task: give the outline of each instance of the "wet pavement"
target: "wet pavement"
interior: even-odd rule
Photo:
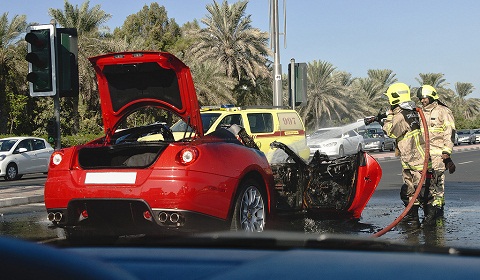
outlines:
[[[401,223],[381,237],[383,239],[412,244],[424,244],[429,245],[480,249],[480,199],[480,182],[467,182],[460,180],[447,182],[448,190],[448,199],[445,208],[445,216],[432,225],[426,226],[420,223],[415,225]],[[270,228],[281,230],[312,233],[344,233],[362,236],[370,236],[387,226],[399,216],[404,208],[398,197],[398,188],[378,188],[372,197],[359,220],[326,220],[303,213],[280,217],[275,221],[270,221]],[[63,231],[49,228],[50,223],[46,218],[45,209],[43,203],[43,185],[26,186],[19,181],[8,186],[0,185],[0,234],[8,235],[33,240],[47,240],[53,238],[63,238]],[[394,153],[371,153],[380,161],[395,161]],[[11,211],[7,209],[16,209],[15,205],[31,205],[32,209],[28,214],[17,214],[15,210]],[[466,146],[464,149],[480,149],[480,145],[476,147]],[[423,211],[419,210],[420,222],[423,216]]]

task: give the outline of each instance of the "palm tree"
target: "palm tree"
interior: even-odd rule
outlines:
[[[80,7],[74,6],[65,0],[64,6],[64,10],[56,9],[49,9],[49,15],[61,26],[67,28],[76,28],[78,33],[78,56],[79,78],[80,94],[79,98],[74,98],[72,107],[73,113],[72,134],[76,133],[79,129],[79,116],[78,118],[79,103],[83,103],[87,108],[83,110],[87,115],[80,116],[84,118],[98,117],[99,106],[98,97],[96,93],[96,85],[93,72],[87,58],[91,56],[99,54],[102,47],[98,39],[101,35],[100,31],[103,24],[107,22],[111,16],[103,11],[100,5],[96,5],[90,8],[88,0],[83,3]]]
[[[392,84],[398,81],[395,77],[396,73],[395,75],[392,70],[388,69],[370,69],[367,71],[368,77],[382,85],[385,91],[381,92],[383,94],[391,84]]]
[[[253,85],[255,85],[257,77],[266,77],[270,74],[267,65],[269,52],[268,45],[268,37],[267,33],[251,26],[251,22],[250,15],[246,16],[245,13],[248,1],[240,1],[230,5],[226,0],[220,5],[214,0],[213,4],[207,5],[206,8],[209,13],[201,22],[207,26],[195,33],[188,33],[195,41],[190,51],[190,56],[194,57],[199,61],[203,61],[212,60],[218,62],[227,77],[235,77],[239,81],[246,79],[250,80]]]
[[[414,78],[419,82],[420,86],[425,85],[430,85],[436,89],[441,101],[450,107],[453,102],[454,102],[455,98],[455,93],[447,88],[449,85],[444,77],[444,74],[440,73],[419,73],[420,78]],[[418,88],[414,87],[412,89],[412,95],[416,92]]]
[[[369,77],[365,78],[360,78],[356,79],[353,86],[355,89],[355,93],[357,102],[361,100],[365,114],[365,115],[369,115],[376,114],[379,109],[380,108],[385,105],[385,101],[383,98],[384,86],[377,81]]]
[[[454,106],[456,114],[460,114],[466,119],[473,118],[479,114],[480,110],[480,99],[476,98],[472,98],[466,99],[466,97],[473,92],[475,88],[474,88],[473,84],[469,83],[465,83],[457,82],[455,85],[455,90],[457,94],[457,98],[455,100],[455,106]]]
[[[7,133],[7,127],[9,111],[7,99],[7,88],[17,87],[17,83],[15,83],[15,77],[21,77],[23,72],[19,70],[18,65],[27,63],[20,63],[18,60],[18,49],[17,47],[20,34],[25,31],[27,24],[25,15],[15,15],[10,23],[8,20],[8,13],[3,13],[0,17],[0,125],[0,133]]]
[[[356,80],[354,84],[358,94],[363,98],[363,106],[365,114],[375,114],[382,108],[386,107],[386,99],[384,94],[389,86],[397,81],[394,74],[392,70],[386,69],[369,69],[367,73],[369,77],[365,78],[360,78]]]
[[[314,60],[314,61],[308,64],[307,76],[308,82],[308,99],[307,106],[301,109],[303,119],[307,126],[314,126],[316,129],[332,120],[341,120],[342,116],[348,113],[348,105],[349,97],[345,90],[344,86],[340,82],[344,76],[342,73],[334,71],[337,69],[330,63],[323,61]]]
[[[218,64],[213,62],[206,62],[204,63],[196,63],[191,66],[192,75],[194,80],[199,103],[203,105],[212,105],[233,104],[235,101],[231,93],[237,83],[237,81],[224,75],[219,69]]]

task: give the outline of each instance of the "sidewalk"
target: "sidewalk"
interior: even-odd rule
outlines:
[[[44,186],[0,186],[0,208],[25,204],[44,202]]]

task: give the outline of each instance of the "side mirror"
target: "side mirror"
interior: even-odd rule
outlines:
[[[14,152],[19,154],[22,153],[29,151],[27,149],[22,147],[23,148],[19,148],[19,149]]]

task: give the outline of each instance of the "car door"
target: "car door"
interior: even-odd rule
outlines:
[[[36,157],[35,161],[35,165],[32,169],[32,172],[40,172],[44,173],[48,171],[48,166],[50,158],[51,153],[53,152],[53,148],[52,148],[41,139],[32,139],[33,147],[34,152]]]
[[[350,131],[349,131],[342,134],[342,138],[344,143],[344,148],[345,154],[352,154],[354,150],[357,147],[354,142],[355,142],[355,138],[353,137],[352,136]]]
[[[15,161],[17,165],[19,174],[23,174],[35,172],[36,159],[36,155],[33,149],[32,143],[31,139],[24,139],[19,142],[14,151],[15,157]]]

